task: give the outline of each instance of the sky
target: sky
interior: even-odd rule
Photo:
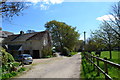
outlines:
[[[7,31],[15,33],[15,34],[20,32],[21,30],[25,32],[28,30],[42,31],[46,29],[44,27],[45,23],[46,23],[52,20],[56,20],[61,22],[65,22],[67,24],[73,26],[71,27],[76,27],[76,32],[77,30],[80,34],[80,39],[84,40],[83,39],[83,35],[84,30],[86,32],[86,36],[87,38],[90,37],[90,33],[95,30],[98,29],[103,19],[105,20],[109,20],[109,18],[113,18],[114,17],[108,14],[113,10],[111,10],[111,6],[112,6],[116,3],[114,2],[80,2],[75,1],[73,2],[65,2],[62,0],[56,0],[58,1],[53,0],[47,1],[49,0],[42,0],[45,2],[37,2],[37,0],[33,0],[35,1],[29,4],[31,6],[23,11],[22,10],[23,15],[18,16],[14,16],[12,20],[8,21],[3,19],[2,22],[2,27],[3,31]]]

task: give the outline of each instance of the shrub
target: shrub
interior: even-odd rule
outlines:
[[[9,53],[4,50],[6,49],[2,49],[0,52],[0,53],[2,56],[1,55],[2,64],[5,65],[9,62],[14,62],[14,60],[13,56]]]
[[[13,72],[15,71],[11,72],[12,77],[13,76],[16,76],[17,74],[17,72]]]
[[[8,62],[14,62],[15,61],[13,57],[10,53],[7,53],[8,58]]]
[[[17,71],[18,72],[13,71],[10,73],[2,74],[2,80],[5,80],[15,76],[19,73],[22,73],[20,72],[27,70],[25,69],[27,68],[23,67],[21,68]]]
[[[2,74],[2,80],[8,79],[9,78],[9,74],[11,73],[5,73],[7,74]]]
[[[19,72],[25,71],[27,69],[25,67],[21,67],[18,71]]]
[[[13,66],[15,67],[19,67],[20,65],[20,63],[18,62],[13,62]]]
[[[48,55],[50,57],[51,54],[52,56],[52,51],[50,47],[46,48],[43,48],[42,50],[42,54],[45,59]]]
[[[76,52],[70,52],[69,56],[73,56],[74,55],[78,53]]]
[[[62,53],[62,55],[68,56],[70,52],[68,48],[66,47],[64,47]]]
[[[54,56],[52,55],[47,55],[49,56],[45,56],[45,58],[50,58]]]
[[[14,60],[13,56],[9,53],[5,51],[6,50],[2,48],[0,51],[0,55],[3,55],[0,57],[2,61],[2,71],[5,72],[10,72],[18,70],[16,69],[18,68],[14,68],[19,66],[19,63],[14,62]]]

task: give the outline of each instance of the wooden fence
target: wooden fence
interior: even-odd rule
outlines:
[[[101,59],[103,58],[99,58],[97,55],[97,57],[92,55],[88,53],[84,53],[84,55],[87,61],[88,60],[91,64],[92,66],[93,64],[95,69],[96,67],[98,71],[97,72],[98,77],[100,74],[100,72],[104,74],[105,75],[105,79],[108,80],[113,80],[108,74],[109,70],[108,72],[108,68],[107,64],[108,64],[119,69],[120,69],[120,64],[117,64],[113,62],[107,60],[107,58]],[[104,70],[100,68],[99,64],[99,60],[100,61],[104,62]],[[95,63],[95,58],[97,63],[96,65]]]

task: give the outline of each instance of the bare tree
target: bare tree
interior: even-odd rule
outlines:
[[[28,7],[28,6],[25,5],[25,2],[7,2],[7,0],[2,0],[2,2],[0,2],[0,15],[2,15],[2,18],[8,17],[12,17],[16,15],[17,16],[19,16],[21,11],[22,11]]]
[[[113,37],[114,33],[110,26],[109,27],[106,23],[102,23],[104,24],[101,26],[101,36],[99,37],[103,38],[103,39],[106,43],[107,47],[109,50],[110,55],[110,59],[112,59],[112,46],[114,43],[114,35]]]
[[[112,32],[113,30],[116,35],[114,35],[115,37],[116,38],[120,40],[120,2],[118,2],[118,3],[113,6],[112,5],[112,10],[110,14],[115,18],[113,19],[110,18],[110,21],[105,21],[104,19],[104,21],[112,30]]]

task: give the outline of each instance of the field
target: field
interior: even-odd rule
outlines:
[[[112,59],[108,59],[111,58],[108,56],[110,56],[109,51],[105,51],[103,52],[102,52],[100,57],[102,58],[106,57],[106,58],[113,62],[118,63],[120,64],[120,51],[112,51]]]
[[[87,61],[86,60],[82,54],[82,69],[81,78],[86,79],[94,80],[97,79],[102,79],[103,80],[105,78],[103,74],[101,72],[99,77],[97,74],[98,70],[93,68],[95,67],[92,65],[90,65],[92,64]],[[107,59],[111,61],[116,63],[120,63],[120,58],[119,60],[120,56],[120,52],[116,51],[112,51],[112,59],[109,59],[109,52],[107,51],[103,51],[101,54],[101,58],[107,57]],[[114,80],[119,78],[120,80],[120,75],[119,77],[120,73],[120,70],[109,65],[108,66],[108,73],[113,79]],[[99,63],[101,68],[104,70],[104,63],[100,61]],[[94,54],[94,52],[91,53]]]

